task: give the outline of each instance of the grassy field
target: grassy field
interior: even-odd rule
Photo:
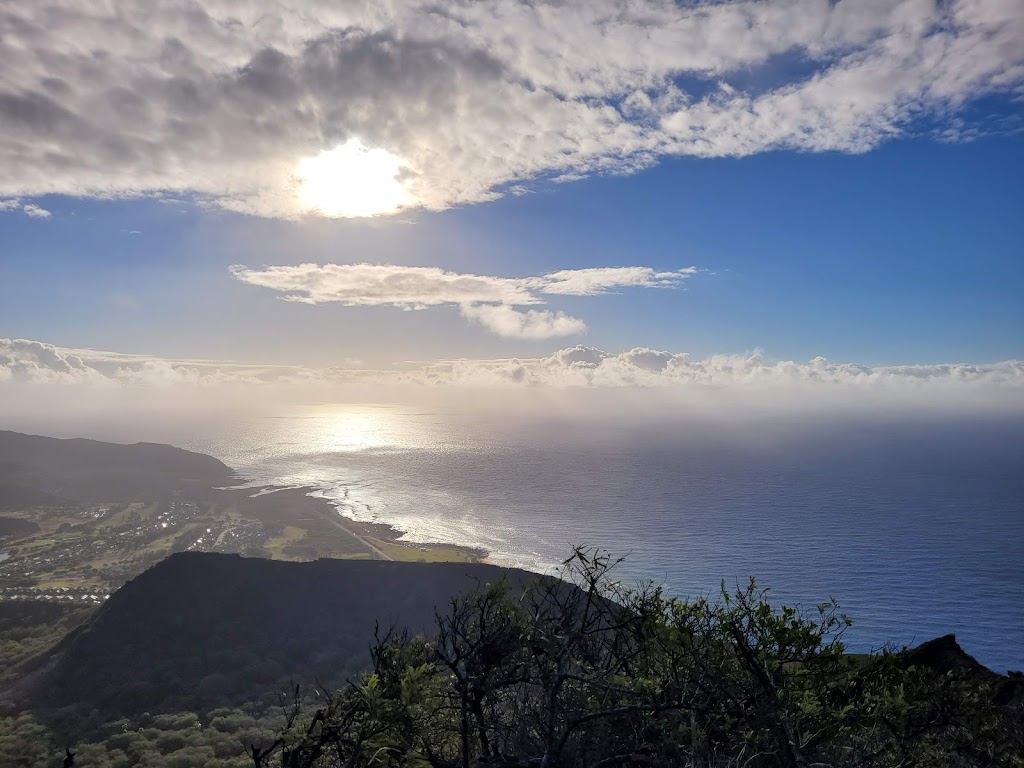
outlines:
[[[173,551],[198,546],[202,550],[239,551],[250,556],[262,556],[291,561],[311,561],[323,558],[371,559],[383,556],[397,561],[428,562],[475,562],[481,555],[467,548],[443,545],[420,545],[394,541],[387,531],[342,520],[329,502],[307,496],[304,488],[254,496],[244,491],[106,505],[71,505],[66,508],[39,507],[13,511],[12,515],[37,522],[40,528],[36,533],[16,539],[9,537],[2,548],[12,558],[0,567],[0,576],[21,588],[56,590],[71,587],[86,587],[107,593]]]
[[[265,547],[274,559],[288,560],[297,558],[293,556],[286,555],[284,551],[286,547],[297,543],[306,537],[306,531],[302,528],[289,525],[284,527],[282,533],[267,540]]]
[[[48,578],[44,575],[39,578],[36,586],[42,589],[52,589],[69,588],[81,586],[88,586],[81,581],[64,578]]]
[[[474,562],[479,559],[471,550],[434,544],[430,545],[422,545],[391,542],[375,539],[367,539],[374,545],[394,560],[412,562]]]

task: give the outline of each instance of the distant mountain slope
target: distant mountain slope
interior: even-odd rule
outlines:
[[[122,587],[82,626],[57,646],[24,694],[32,706],[59,707],[82,702],[108,715],[176,707],[191,708],[241,702],[288,688],[291,681],[337,685],[366,666],[376,623],[385,629],[395,625],[417,632],[433,628],[435,606],[442,610],[453,595],[506,576],[517,587],[537,577],[531,573],[481,564],[338,560],[286,562],[210,553],[180,553],[167,558]]]
[[[7,537],[19,537],[38,532],[40,530],[39,525],[31,521],[15,518],[0,516],[0,539]],[[0,499],[6,498],[3,495],[5,489],[0,485]]]
[[[7,488],[11,494],[30,503],[53,503],[55,497],[78,500],[123,501],[151,497],[172,491],[188,480],[208,483],[229,477],[232,470],[215,458],[166,445],[149,443],[117,444],[84,439],[58,439],[0,430],[0,506],[15,500],[7,498],[2,489]]]

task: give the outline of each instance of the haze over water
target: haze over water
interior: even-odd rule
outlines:
[[[798,602],[809,608],[832,595],[855,622],[847,641],[853,650],[868,650],[889,642],[914,644],[951,631],[983,663],[999,671],[1024,668],[1024,488],[1024,419],[1018,416],[892,415],[831,416],[797,424],[777,415],[741,424],[694,416],[551,418],[532,411],[514,418],[389,406],[317,406],[266,418],[246,418],[195,432],[190,447],[219,457],[255,484],[312,485],[349,517],[395,525],[411,539],[483,546],[495,562],[539,570],[551,569],[578,542],[629,555],[623,576],[654,579],[679,595],[716,593],[723,578],[729,586],[753,576],[771,588],[776,601]]]

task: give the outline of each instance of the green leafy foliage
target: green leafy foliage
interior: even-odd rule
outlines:
[[[272,740],[284,721],[276,711],[258,718],[243,710],[218,708],[201,718],[194,713],[184,712],[122,719],[105,724],[89,739],[72,746],[75,756],[74,765],[92,768],[129,768],[140,765],[173,768],[240,768],[253,766],[248,744]],[[64,764],[65,747],[56,733],[28,713],[15,717],[0,718],[0,765],[58,768]]]
[[[45,603],[38,601],[1,601],[0,606],[0,686],[10,677],[12,668],[19,663],[42,652],[56,643],[72,629],[83,622],[95,608],[90,606]]]
[[[1024,766],[1020,731],[1012,726],[1021,713],[1019,700],[997,704],[993,683],[970,669],[941,671],[914,666],[905,650],[858,658],[847,655],[841,637],[850,623],[830,600],[808,614],[791,607],[775,608],[754,581],[717,598],[684,601],[667,598],[651,584],[628,589],[612,579],[616,561],[604,553],[578,549],[563,565],[562,580],[541,579],[520,595],[498,582],[457,598],[437,618],[437,635],[429,640],[395,633],[379,637],[373,652],[374,670],[305,715],[298,696],[282,733],[273,743],[252,753],[255,766],[376,766],[596,768],[615,766],[817,766],[936,766]]]

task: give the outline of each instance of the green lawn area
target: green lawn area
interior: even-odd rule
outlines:
[[[477,558],[469,551],[457,548],[440,545],[409,545],[384,541],[377,539],[367,539],[375,546],[395,560],[417,562],[475,562]]]
[[[280,534],[267,540],[265,547],[271,554],[274,559],[289,560],[293,558],[285,554],[284,550],[289,544],[293,544],[302,540],[306,535],[306,531],[302,528],[291,526],[286,526]]]
[[[177,533],[153,541],[140,551],[145,554],[150,554],[160,552],[166,552],[170,550],[172,546]]]
[[[50,546],[56,543],[56,539],[52,538],[39,538],[17,543],[17,545],[23,548],[36,548],[46,546]]]
[[[101,519],[95,523],[95,530],[99,531],[125,524],[132,512],[138,511],[138,505],[133,504],[127,506],[125,509],[111,513]]]
[[[64,578],[48,578],[44,576],[37,582],[36,586],[43,589],[50,589],[67,588],[83,586],[91,586],[91,584],[86,584],[80,581]]]

